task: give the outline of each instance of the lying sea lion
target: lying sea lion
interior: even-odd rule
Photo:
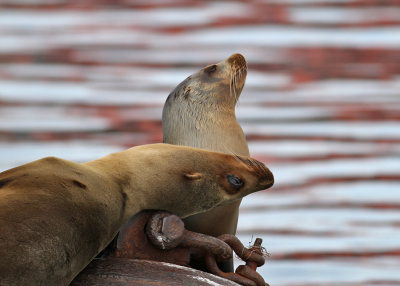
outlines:
[[[154,144],[136,147],[95,160],[81,164],[53,157],[44,158],[0,173],[0,285],[68,285],[71,281],[115,236],[122,225],[132,216],[145,209],[160,209],[185,217],[238,199],[248,194],[270,187],[273,183],[273,176],[265,166],[254,159],[165,144]]]
[[[162,119],[163,133],[163,143],[190,146],[215,151],[240,155],[249,156],[249,149],[243,132],[235,116],[235,107],[244,85],[247,73],[247,66],[245,58],[240,54],[235,54],[220,63],[207,66],[184,80],[169,94],[163,109]],[[235,234],[236,232],[239,210],[241,200],[236,200],[230,204],[218,207],[206,212],[189,217],[184,220],[186,229],[217,237],[222,234]],[[223,267],[225,271],[233,271],[233,262],[229,262],[230,266]]]

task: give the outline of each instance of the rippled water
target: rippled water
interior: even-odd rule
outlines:
[[[243,200],[237,236],[246,244],[261,236],[271,256],[259,271],[270,285],[400,285],[400,88],[400,2],[304,0],[272,1],[264,0],[242,1],[157,1],[71,2],[60,0],[20,0],[0,2],[0,171],[49,155],[53,155],[77,161],[85,161],[138,144],[161,142],[161,116],[162,106],[168,94],[178,83],[203,66],[223,60],[233,53],[240,52],[248,59],[248,78],[237,108],[237,115],[246,134],[252,156],[265,162],[274,173],[277,184],[270,190],[252,195]]]

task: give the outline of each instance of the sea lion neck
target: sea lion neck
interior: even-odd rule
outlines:
[[[250,155],[244,134],[236,118],[235,109],[225,106],[217,106],[206,103],[204,104],[188,104],[182,102],[178,104],[175,103],[163,109],[163,119],[162,123],[163,129],[163,143],[189,146],[227,153],[234,153],[240,155]]]
[[[121,218],[122,222],[128,219],[134,214],[144,209],[145,207],[145,203],[141,201],[140,197],[133,199],[132,198],[135,192],[141,192],[141,184],[137,184],[141,181],[140,173],[129,165],[122,155],[126,155],[128,159],[131,155],[125,151],[122,152],[111,154],[95,160],[84,163],[82,163],[94,171],[99,174],[103,181],[103,183],[109,187],[109,191],[121,197],[121,206],[123,204],[124,214]]]
[[[163,115],[163,142],[172,144],[189,146],[228,153],[233,152],[242,155],[248,155],[247,143],[238,144],[244,141],[244,135],[240,126],[237,122],[234,110],[222,109],[217,112],[209,110],[204,110],[204,112],[190,112],[189,107],[185,110],[181,110],[177,105],[175,110],[171,110]],[[245,151],[235,148],[240,145]],[[228,146],[231,141],[235,147]],[[228,144],[221,144],[221,142],[228,142]]]

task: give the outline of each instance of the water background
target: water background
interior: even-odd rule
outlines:
[[[243,53],[248,62],[248,78],[237,108],[237,115],[247,137],[252,156],[266,163],[274,173],[276,182],[273,189],[249,196],[243,200],[237,236],[247,245],[257,237],[263,237],[265,249],[272,255],[259,271],[270,285],[400,285],[400,5],[400,1],[334,0],[279,0],[224,1],[174,0],[126,1],[2,0],[0,4],[0,171],[49,155],[77,161],[85,161],[137,145],[162,141],[161,118],[162,105],[171,90],[180,82],[203,66],[218,62],[237,52]]]

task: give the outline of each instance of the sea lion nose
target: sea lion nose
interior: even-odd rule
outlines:
[[[246,60],[245,60],[244,56],[238,53],[236,53],[232,55],[227,59],[228,62],[237,66],[242,67],[247,66]]]
[[[268,169],[266,170],[268,170],[265,177],[261,180],[261,184],[264,189],[267,189],[273,186],[274,184],[274,177],[272,172]]]
[[[259,176],[260,185],[265,189],[267,189],[273,186],[274,182],[274,176],[270,169],[264,164],[260,162],[259,161],[260,172],[258,172]]]

